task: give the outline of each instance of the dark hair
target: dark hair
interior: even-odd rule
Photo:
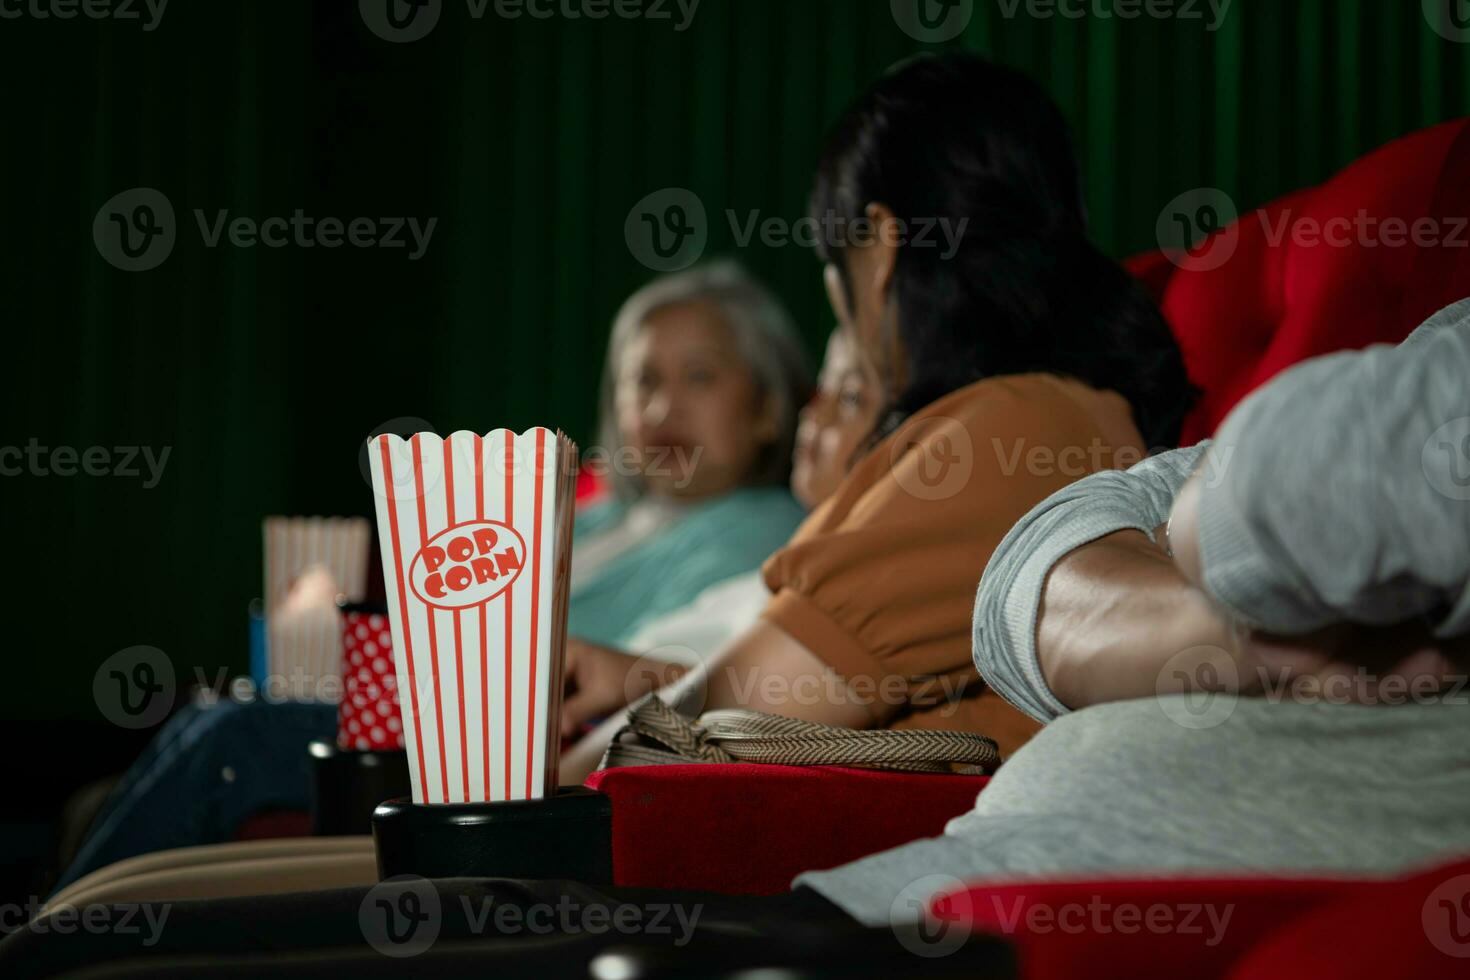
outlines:
[[[947,220],[952,230],[968,218],[952,256],[941,239],[936,247],[899,246],[893,278],[901,340],[907,354],[905,389],[897,393],[875,437],[889,433],[907,416],[954,390],[988,377],[1037,371],[1066,375],[1126,397],[1148,448],[1177,445],[1181,423],[1196,394],[1186,375],[1178,345],[1159,312],[1131,276],[1089,243],[1077,163],[1062,113],[1037,83],[1020,73],[966,53],[919,57],[901,64],[870,87],[845,114],[827,140],[809,206],[815,221],[849,229],[870,203],[881,202],[916,232],[924,221]],[[852,239],[821,236],[820,257],[837,266],[852,293],[841,253]]]

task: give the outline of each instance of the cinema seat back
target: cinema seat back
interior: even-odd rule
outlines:
[[[1133,258],[1126,265],[1155,297],[1181,345],[1188,373],[1204,394],[1185,424],[1181,443],[1187,446],[1209,436],[1236,402],[1285,368],[1316,355],[1382,342],[1397,343],[1432,313],[1470,293],[1470,119],[1460,119],[1403,137],[1365,156],[1319,186],[1297,192],[1246,213],[1175,262],[1158,251]]]
[[[1271,980],[1282,977],[1324,976],[1345,980],[1448,980],[1470,976],[1470,857],[1405,876],[1378,890],[1349,892],[1279,926],[1236,965],[1229,980]]]
[[[1223,978],[1262,941],[1283,926],[1341,899],[1384,889],[1388,884],[1381,879],[1184,877],[1163,879],[1046,881],[980,884],[938,897],[929,908],[934,924],[927,932],[937,943],[975,933],[997,934],[1014,942],[1023,980],[1068,980],[1077,976],[1095,980],[1134,980],[1139,977]],[[1308,971],[1300,976],[1327,975]]]

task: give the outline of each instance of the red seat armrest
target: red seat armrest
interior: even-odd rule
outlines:
[[[949,819],[971,809],[989,777],[883,772],[847,768],[730,764],[629,767],[595,772],[585,784],[612,797],[614,875],[618,885],[686,889],[726,893],[769,894],[785,891],[800,872],[831,867],[923,837],[938,835]]]

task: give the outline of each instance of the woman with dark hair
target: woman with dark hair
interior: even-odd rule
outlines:
[[[1068,377],[1123,396],[1148,447],[1173,447],[1192,396],[1177,346],[1160,314],[1126,273],[1089,243],[1076,160],[1060,109],[1029,77],[974,56],[921,57],[899,66],[866,93],[838,124],[821,159],[809,210],[820,226],[849,231],[819,244],[833,307],[850,314],[862,343],[890,386],[889,413],[878,435],[888,435],[905,418],[960,388],[985,379],[1038,371]],[[912,235],[908,247],[868,247],[861,239],[905,234]],[[920,242],[924,227],[946,222],[953,242]]]
[[[1161,316],[1126,273],[1088,242],[1076,160],[1061,112],[1037,84],[1019,73],[965,53],[908,60],[873,85],[840,120],[820,160],[810,214],[825,236],[819,248],[830,303],[881,386],[882,414],[867,451],[832,498],[814,513],[763,569],[772,596],[760,621],[716,658],[665,693],[684,712],[738,706],[840,726],[970,730],[993,737],[1007,755],[1033,734],[1037,726],[992,693],[970,663],[970,621],[974,592],[990,553],[1013,523],[1042,498],[1092,471],[1137,463],[1151,447],[1173,446],[1193,395],[1178,348]],[[578,781],[593,768],[621,718],[614,718],[564,758],[564,782]]]

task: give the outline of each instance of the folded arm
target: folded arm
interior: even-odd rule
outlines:
[[[1049,497],[1020,520],[993,555],[977,592],[973,636],[976,667],[999,692],[1029,715],[1043,721],[1095,702],[1155,695],[1164,665],[1180,667],[1179,657],[1211,658],[1236,649],[1229,625],[1200,590],[1187,581],[1170,559],[1160,539],[1176,494],[1203,457],[1207,444],[1157,455],[1127,470],[1096,473]]]

